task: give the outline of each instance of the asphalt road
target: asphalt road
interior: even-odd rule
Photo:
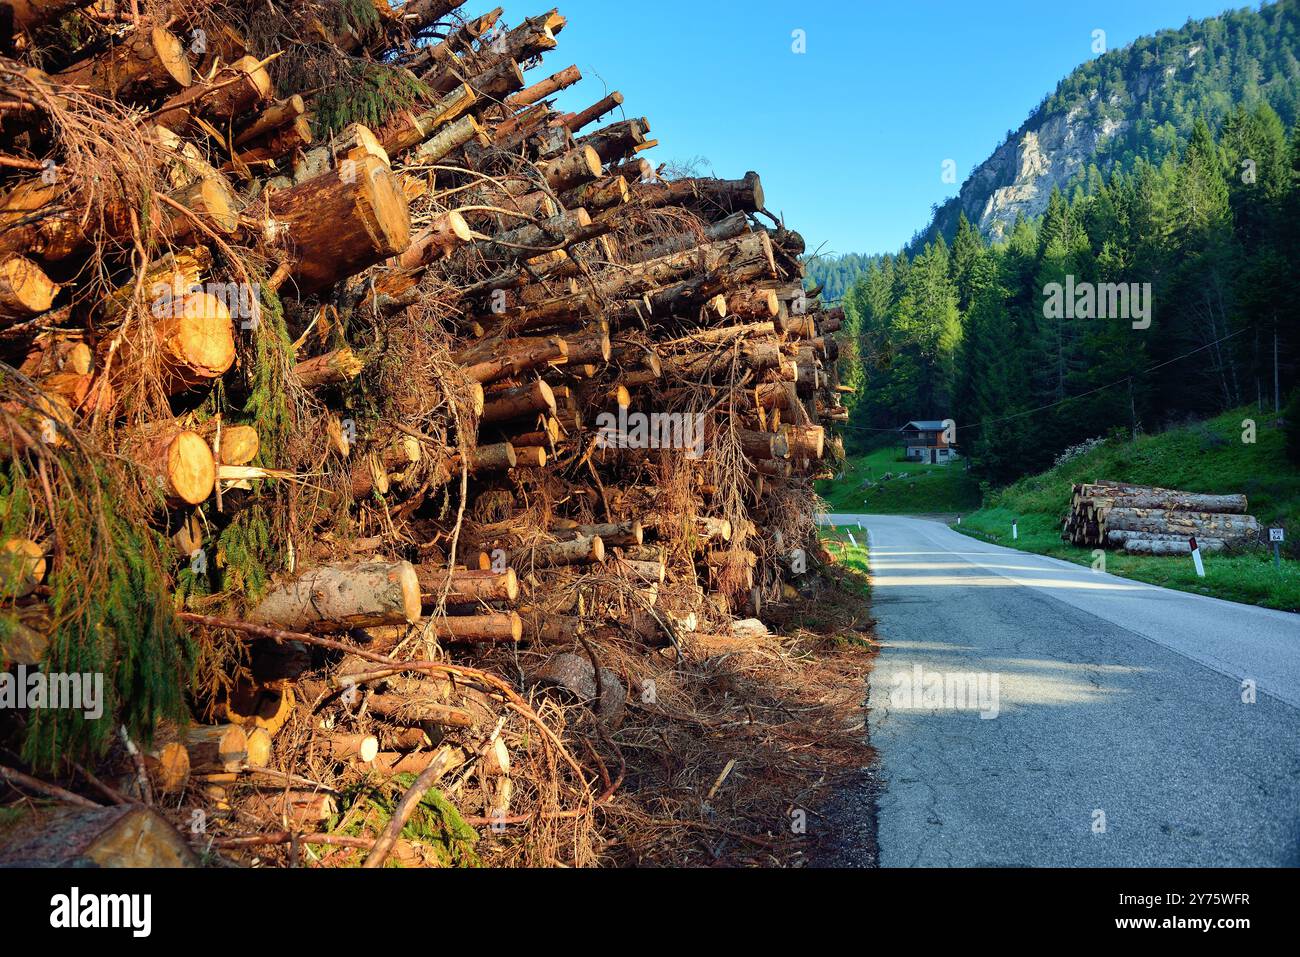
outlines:
[[[874,610],[883,647],[870,679],[871,742],[879,753],[877,809],[880,866],[1236,866],[1300,864],[1300,617],[1136,583],[1057,560],[978,542],[931,520],[891,516],[834,515],[834,524],[863,523],[869,534]]]

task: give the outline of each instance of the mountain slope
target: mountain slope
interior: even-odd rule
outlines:
[[[1115,166],[1128,170],[1139,156],[1157,163],[1186,143],[1198,116],[1216,130],[1235,104],[1267,101],[1290,128],[1300,115],[1300,1],[1282,0],[1255,10],[1244,9],[1166,30],[1104,54],[1074,70],[1040,106],[964,183],[958,195],[940,207],[929,226],[916,235],[908,250],[913,253],[940,232],[951,242],[962,211],[990,240],[1004,239],[1019,215],[1032,218],[1043,213],[1054,188],[1093,187]]]

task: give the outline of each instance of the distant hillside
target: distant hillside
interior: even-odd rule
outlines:
[[[1267,101],[1290,129],[1300,115],[1300,0],[1283,0],[1256,10],[1245,9],[1166,30],[1104,54],[1074,70],[1013,134],[967,178],[958,195],[940,207],[929,225],[915,236],[907,251],[914,254],[939,232],[951,243],[962,212],[990,240],[1004,239],[1020,214],[1030,219],[1043,213],[1053,190],[1094,189],[1113,168],[1129,170],[1140,156],[1157,164],[1186,145],[1197,117],[1216,131],[1235,105]]]
[[[827,302],[840,302],[856,281],[859,275],[864,274],[872,263],[881,257],[856,254],[845,254],[836,256],[822,257],[810,257],[805,260],[807,271],[807,281],[810,286],[823,286],[822,299]]]

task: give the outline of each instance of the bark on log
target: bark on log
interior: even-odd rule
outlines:
[[[233,159],[222,166],[223,170],[230,170],[262,164],[273,164],[311,144],[313,137],[311,127],[306,117],[300,116],[287,125],[272,132],[262,139],[249,144],[246,148],[237,153]]]
[[[550,386],[541,379],[532,383],[508,389],[494,394],[485,400],[484,408],[480,420],[480,424],[491,424],[543,412],[554,415],[556,411],[556,403],[554,394]]]
[[[739,212],[753,213],[764,209],[765,198],[758,173],[751,172],[742,180],[724,180],[709,178],[695,178],[637,185],[633,191],[633,202],[651,208],[666,206],[680,206],[723,214]]]
[[[582,76],[578,66],[570,66],[561,71],[508,97],[505,102],[506,107],[513,112],[534,104],[579,82]]]
[[[322,566],[311,570],[294,580],[275,585],[249,615],[249,621],[291,631],[329,632],[367,626],[409,624],[419,620],[421,608],[419,578],[410,562]]]
[[[644,535],[643,525],[640,520],[635,519],[619,523],[583,524],[560,524],[552,529],[552,535],[563,541],[569,541],[579,538],[599,537],[607,547],[620,547],[642,544]]]
[[[510,557],[510,565],[520,567],[551,567],[581,564],[599,564],[605,561],[605,544],[599,536],[580,536],[569,541],[539,544],[532,547],[517,549]]]
[[[499,642],[518,643],[522,634],[522,624],[518,613],[509,612],[461,616],[435,617],[430,619],[428,624],[435,636],[443,641],[455,643],[495,643]]]
[[[300,385],[308,390],[326,386],[345,384],[355,379],[365,367],[365,362],[349,348],[343,347],[325,354],[298,362],[294,367],[294,373]]]
[[[513,376],[547,364],[559,364],[569,360],[569,346],[566,340],[556,337],[532,337],[532,338],[484,340],[454,354],[455,360],[464,367],[465,374],[477,382],[486,383]]]
[[[353,176],[344,177],[338,169],[271,196],[270,209],[277,224],[274,233],[296,258],[291,276],[300,295],[315,292],[384,259],[404,252],[410,244],[410,221],[406,198],[391,170],[375,157],[366,157],[356,163]]]
[[[519,585],[515,570],[509,568],[502,574],[491,570],[459,569],[452,571],[449,590],[446,595],[446,602],[450,605],[476,604],[480,602],[515,602],[519,595]],[[448,576],[446,568],[432,565],[415,565],[423,600],[426,605],[435,604],[442,599],[444,590],[448,588]]]
[[[571,132],[575,133],[621,106],[624,101],[623,95],[619,92],[615,91],[581,112],[567,115],[561,119],[560,123]]]
[[[439,101],[415,114],[405,112],[395,117],[374,132],[378,140],[390,157],[394,157],[428,139],[441,127],[459,118],[477,102],[478,96],[468,84],[460,83]]]

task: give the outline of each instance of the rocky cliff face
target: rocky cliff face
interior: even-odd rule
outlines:
[[[1070,179],[1085,168],[1103,141],[1126,128],[1128,121],[1116,120],[1093,121],[1081,106],[1065,114],[1033,118],[1013,137],[1005,143],[969,177],[959,194],[960,209],[992,240],[1005,238],[1019,213],[1029,218],[1043,213],[1054,187],[1064,188]]]

